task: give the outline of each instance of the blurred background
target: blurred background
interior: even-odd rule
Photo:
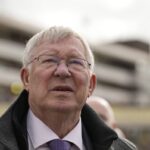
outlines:
[[[123,131],[128,139],[134,142],[139,148],[139,150],[150,150],[150,50],[149,46],[150,42],[150,0],[77,0],[20,0],[0,0],[0,115],[2,115],[9,105],[13,102],[20,92],[22,88],[19,75],[19,70],[21,67],[21,60],[26,41],[34,34],[44,28],[55,25],[69,26],[86,37],[94,53],[96,61],[95,71],[98,79],[97,86],[94,94],[102,97],[108,100],[111,104],[115,113],[119,126]]]

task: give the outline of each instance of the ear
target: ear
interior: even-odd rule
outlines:
[[[89,90],[88,97],[91,96],[96,86],[96,75],[94,74],[92,74],[90,80]]]
[[[29,89],[29,70],[26,68],[22,68],[20,72],[21,79],[24,87],[28,92]]]

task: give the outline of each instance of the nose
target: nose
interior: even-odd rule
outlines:
[[[68,67],[65,63],[62,63],[58,64],[58,65],[55,71],[54,75],[58,77],[64,78],[69,77],[71,76],[71,72],[70,74]]]

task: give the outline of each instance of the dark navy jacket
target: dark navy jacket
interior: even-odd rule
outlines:
[[[28,150],[28,140],[27,136],[26,119],[27,114],[29,106],[28,103],[28,92],[24,90],[15,102],[5,113],[0,119],[0,150]],[[136,150],[136,148],[132,143],[127,140],[123,139],[120,139],[114,131],[105,125],[105,123],[101,120],[99,118],[93,110],[87,105],[85,105],[82,110],[81,116],[83,127],[83,141],[86,148],[86,150]]]

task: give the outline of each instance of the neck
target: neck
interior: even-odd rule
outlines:
[[[68,134],[77,124],[79,120],[80,114],[80,113],[75,114],[71,114],[67,113],[68,114],[56,113],[49,113],[51,114],[46,113],[39,117],[47,126],[51,129],[61,138],[62,138]]]

